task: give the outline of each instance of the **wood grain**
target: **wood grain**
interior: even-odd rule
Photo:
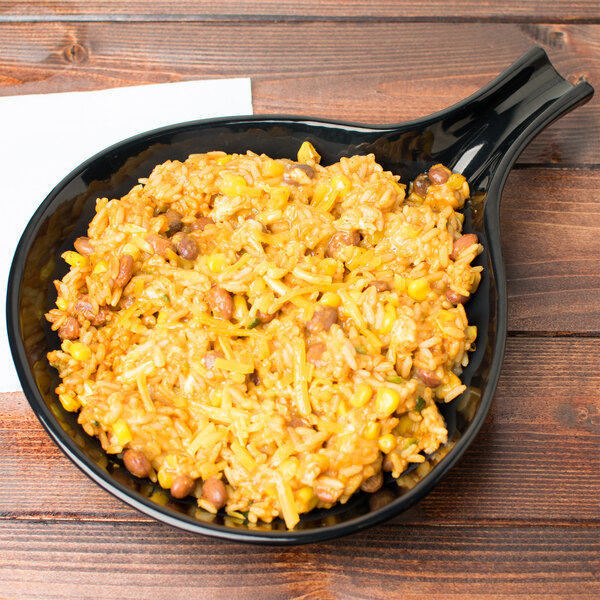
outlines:
[[[491,412],[479,436],[458,465],[429,497],[399,519],[405,523],[469,524],[517,521],[531,523],[600,522],[600,375],[597,370],[597,358],[600,353],[600,339],[571,340],[562,338],[509,338],[503,370]],[[0,460],[2,479],[0,490],[0,519],[119,520],[148,520],[102,490],[83,475],[60,453],[39,425],[22,394],[0,395]]]
[[[217,2],[194,0],[184,3],[167,1],[135,0],[125,3],[114,0],[84,2],[72,1],[50,2],[46,0],[31,0],[25,3],[9,1],[0,1],[0,17],[7,20],[19,17],[31,19],[70,17],[113,19],[129,19],[154,18],[182,21],[195,20],[216,20],[220,19],[237,20],[252,18],[268,19],[356,19],[362,22],[375,19],[423,19],[428,21],[445,20],[506,20],[513,21],[534,20],[538,22],[553,20],[564,22],[579,20],[588,21],[600,18],[600,8],[595,0],[505,0],[501,2],[460,0],[454,0],[451,5],[443,0],[431,0],[425,3],[412,0],[381,0],[341,3],[335,0],[307,0],[301,3],[290,0],[264,0],[257,2],[250,0],[221,0]]]
[[[529,169],[514,171],[510,174],[503,196],[501,211],[501,228],[509,297],[509,329],[513,331],[552,332],[586,332],[596,334],[600,331],[600,198],[597,191],[600,187],[600,170],[558,170]]]
[[[81,599],[188,599],[195,589],[200,597],[248,599],[370,599],[464,597],[491,598],[593,598],[600,594],[600,527],[550,526],[543,529],[530,526],[417,526],[390,524],[336,542],[286,549],[240,545],[179,532],[155,523],[62,523],[48,522],[0,522],[0,531],[5,551],[0,556],[0,593],[12,597],[59,599],[74,597]]]
[[[2,95],[93,89],[136,84],[216,77],[252,76],[254,105],[256,113],[295,113],[368,122],[395,122],[420,117],[455,103],[483,86],[534,44],[545,46],[559,71],[574,81],[585,79],[598,87],[600,83],[600,25],[547,24],[343,22],[267,22],[251,20],[241,23],[96,22],[0,23],[0,91]],[[523,154],[520,162],[533,164],[600,165],[600,103],[597,98],[544,131]]]

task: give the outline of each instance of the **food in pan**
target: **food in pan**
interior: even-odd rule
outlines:
[[[176,498],[194,496],[202,509],[256,522],[283,518],[288,528],[294,528],[301,513],[347,501],[356,491],[376,492],[382,485],[384,471],[398,478],[411,463],[420,463],[447,441],[447,429],[436,404],[451,401],[466,390],[459,377],[476,340],[476,327],[469,325],[464,306],[479,284],[481,268],[470,264],[482,248],[475,234],[462,232],[462,207],[470,192],[464,177],[439,164],[415,179],[408,190],[370,154],[353,156],[324,167],[314,146],[303,142],[296,161],[246,153],[210,152],[160,164],[122,199],[99,198],[88,231],[63,256],[71,270],[56,284],[56,307],[46,315],[63,342],[47,356],[62,378],[56,391],[64,409],[79,412],[78,420],[88,434],[98,437],[106,453],[121,455],[126,468],[135,476],[156,481]]]

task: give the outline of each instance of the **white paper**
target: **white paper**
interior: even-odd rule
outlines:
[[[11,261],[19,239],[30,218],[47,195],[60,180],[83,161],[110,145],[133,135],[162,126],[204,118],[253,114],[250,79],[243,78],[147,85],[88,92],[78,92],[0,97],[0,170],[2,177],[2,192],[1,199],[5,222],[0,240],[0,295],[2,302],[0,309],[0,393],[21,390],[7,340],[5,307],[7,282]]]

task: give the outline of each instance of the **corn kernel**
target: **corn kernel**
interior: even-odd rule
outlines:
[[[477,326],[471,325],[465,329],[465,336],[467,343],[471,343],[476,339],[477,335]]]
[[[271,484],[272,485],[267,485],[264,489],[265,494],[268,496],[272,498],[276,498],[278,497],[277,493],[277,489],[276,486]]]
[[[61,256],[70,266],[83,268],[89,266],[89,260],[87,257],[83,256],[77,252],[73,251],[65,251]]]
[[[318,499],[312,487],[308,486],[304,486],[296,492],[296,504],[300,512],[310,512],[317,505]]]
[[[408,196],[407,200],[415,204],[422,204],[424,200],[424,198],[417,194],[413,192]]]
[[[277,209],[281,209],[285,207],[289,199],[290,195],[290,189],[285,186],[278,186],[270,188],[269,193],[270,200],[269,204],[269,208]]]
[[[245,320],[248,315],[248,309],[245,297],[243,295],[235,294],[233,300],[234,309],[233,312],[233,318],[238,321]]]
[[[60,394],[59,399],[64,409],[70,412],[75,412],[79,409],[81,405],[77,398],[70,394]]]
[[[220,253],[216,253],[208,256],[206,260],[208,268],[214,273],[221,273],[228,264],[227,259],[225,255]]]
[[[117,438],[119,446],[123,446],[132,440],[132,435],[130,430],[126,422],[122,419],[118,419],[113,425],[113,432]]]
[[[448,377],[448,379],[447,384],[451,387],[456,387],[457,385],[461,385],[461,382],[462,383],[460,379],[456,374],[451,371],[450,370]]]
[[[220,166],[222,166],[226,164],[232,160],[232,156],[228,154],[224,156],[222,156],[216,160],[216,164]]]
[[[336,413],[340,416],[345,416],[348,412],[348,408],[344,399],[340,399],[340,400],[336,409]]]
[[[358,408],[365,406],[369,401],[373,395],[373,391],[370,385],[365,383],[360,383],[357,387],[355,392],[350,401],[353,407]]]
[[[173,483],[173,476],[168,472],[163,469],[160,469],[157,474],[159,484],[166,489],[170,489]]]
[[[339,196],[343,197],[349,192],[352,187],[352,183],[348,177],[342,174],[332,177],[331,182],[331,187],[336,190]]]
[[[321,157],[317,152],[313,145],[308,141],[304,141],[299,149],[297,154],[298,162],[305,163],[311,162],[320,163]]]
[[[447,185],[453,189],[457,190],[461,189],[465,181],[465,177],[458,173],[453,173],[447,181]]]
[[[333,277],[338,269],[338,262],[333,258],[326,258],[320,261],[320,268],[324,274]]]
[[[266,283],[262,277],[258,277],[250,284],[249,289],[252,294],[257,295],[264,291],[266,287]]]
[[[325,292],[322,296],[319,301],[320,303],[334,308],[338,308],[341,303],[341,299],[337,293],[333,292]]]
[[[247,186],[246,180],[241,176],[226,172],[221,174],[222,181],[218,186],[219,192],[225,195],[232,197],[238,196],[242,194]]]
[[[167,311],[163,309],[161,309],[158,314],[156,320],[157,324],[162,324],[166,322],[167,320]]]
[[[381,424],[377,421],[370,421],[366,426],[364,432],[364,437],[369,440],[373,440],[379,437],[381,429]]]
[[[123,246],[121,253],[130,255],[135,260],[139,259],[140,252],[140,248],[136,244],[129,242]]]
[[[377,391],[375,406],[378,415],[387,417],[393,413],[397,409],[400,402],[400,395],[396,390],[386,387],[380,387]]]
[[[417,279],[411,280],[408,285],[408,295],[414,300],[418,302],[424,301],[427,297],[431,289],[428,280],[424,277],[422,277]]]
[[[89,360],[92,354],[90,348],[86,345],[80,342],[73,342],[69,347],[68,351],[71,356],[76,360],[80,361]]]
[[[388,454],[396,447],[396,438],[391,432],[382,436],[378,440],[378,446],[383,453]]]
[[[413,426],[413,422],[408,415],[404,415],[400,417],[398,425],[397,424],[399,435],[405,435],[412,432]]]
[[[263,174],[267,177],[277,177],[282,176],[285,170],[285,166],[280,162],[276,160],[270,159],[263,164]]]
[[[384,307],[384,319],[381,327],[378,332],[385,335],[390,333],[397,319],[397,315],[396,311],[394,307],[391,303],[386,303]]]
[[[68,305],[67,300],[62,297],[58,297],[56,301],[56,304],[59,309],[64,311],[65,310],[67,309]]]
[[[108,265],[107,261],[103,260],[99,260],[94,267],[92,273],[95,274],[100,274],[106,272],[108,269]]]
[[[297,471],[299,464],[298,458],[294,457],[290,457],[282,462],[277,468],[277,471],[283,476],[284,480],[289,482],[295,475]]]
[[[329,185],[327,181],[321,178],[316,185],[314,190],[311,203],[314,205],[320,205],[324,200],[326,195],[329,190]]]
[[[376,231],[372,233],[368,233],[366,236],[367,241],[371,244],[374,245],[378,244],[383,238],[384,236],[384,232],[380,230],[376,230]]]

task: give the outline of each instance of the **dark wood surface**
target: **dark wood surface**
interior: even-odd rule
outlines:
[[[389,523],[335,542],[287,549],[240,545],[183,533],[157,523],[114,499],[82,475],[49,440],[21,393],[0,395],[0,598],[243,598],[367,598],[600,598],[600,156],[600,102],[596,99],[548,128],[524,152],[508,180],[503,199],[501,221],[509,294],[509,336],[504,364],[493,407],[477,439],[448,477],[422,502]],[[227,0],[189,3],[108,0],[91,2],[0,2],[0,95],[95,89],[141,83],[238,76],[251,76],[255,113],[296,113],[374,122],[405,121],[448,106],[481,87],[533,44],[543,45],[559,71],[573,81],[585,79],[600,90],[600,7],[596,1],[445,2],[379,1],[366,3]]]

